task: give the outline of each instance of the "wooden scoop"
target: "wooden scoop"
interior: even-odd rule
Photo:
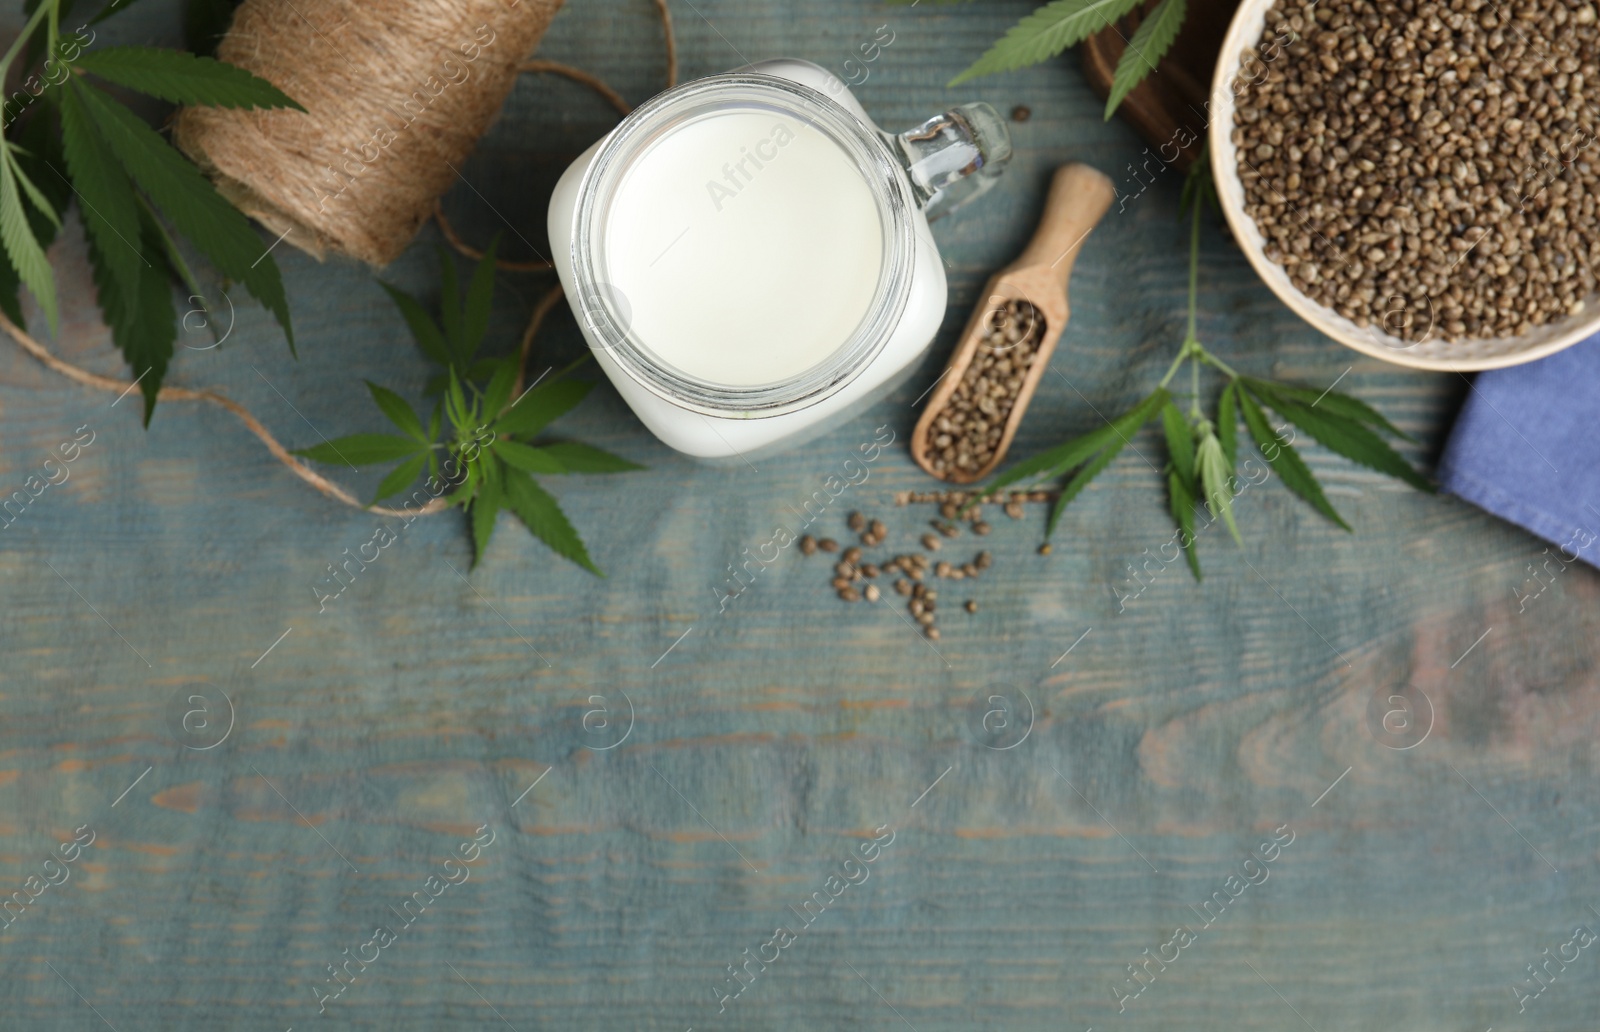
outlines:
[[[987,477],[1004,457],[1069,318],[1067,287],[1071,271],[1085,239],[1108,209],[1115,195],[1111,182],[1103,173],[1075,162],[1056,170],[1039,225],[1025,252],[988,282],[983,295],[985,300],[974,311],[942,377],[911,437],[911,453],[918,465],[931,474],[954,483],[971,483]],[[933,443],[940,433],[934,426],[956,392],[989,331],[991,316],[1015,299],[1029,301],[1044,318],[1043,332],[1016,399],[1005,419],[1002,435],[992,456],[980,468],[936,470],[933,461],[940,450]]]

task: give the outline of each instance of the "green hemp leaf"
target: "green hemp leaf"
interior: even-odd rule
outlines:
[[[1087,38],[1110,27],[1142,6],[1144,0],[1052,0],[1025,16],[969,67],[950,81],[951,87],[976,78],[1040,64]],[[1103,117],[1110,119],[1126,95],[1156,70],[1160,61],[1172,47],[1188,15],[1188,0],[1162,0],[1144,15],[1130,38],[1124,36],[1124,48],[1115,69]],[[902,4],[916,4],[923,0],[890,0]],[[937,3],[952,3],[960,0],[933,0]]]
[[[536,440],[549,425],[576,407],[595,385],[566,378],[588,355],[511,398],[522,356],[516,353],[493,359],[475,358],[488,328],[498,238],[476,267],[464,300],[460,297],[453,258],[441,249],[442,277],[441,320],[437,323],[418,299],[385,284],[423,354],[445,370],[430,381],[429,393],[440,396],[428,424],[398,393],[368,382],[372,400],[400,433],[352,435],[296,452],[315,461],[358,466],[398,462],[378,485],[372,505],[402,493],[426,472],[425,488],[413,492],[407,504],[441,497],[467,514],[474,544],[474,567],[485,556],[500,510],[508,510],[555,553],[598,575],[604,576],[555,498],[534,477],[578,473],[620,473],[645,468],[590,444]]]
[[[1341,528],[1352,529],[1329,502],[1320,484],[1292,444],[1267,419],[1268,408],[1336,454],[1431,493],[1435,487],[1386,442],[1383,436],[1411,440],[1372,407],[1346,394],[1240,375],[1203,346],[1196,335],[1201,217],[1204,208],[1216,205],[1209,162],[1203,151],[1184,184],[1182,209],[1191,215],[1188,331],[1175,359],[1156,389],[1131,410],[1101,427],[1017,464],[986,486],[972,504],[1025,479],[1035,483],[1066,478],[1049,519],[1047,536],[1053,533],[1063,510],[1145,424],[1159,418],[1168,451],[1166,475],[1170,507],[1189,566],[1197,581],[1203,576],[1195,547],[1197,505],[1206,505],[1213,521],[1220,519],[1236,542],[1243,544],[1232,507],[1240,481],[1236,475],[1238,423],[1241,419],[1262,455],[1287,488]],[[1215,422],[1201,410],[1200,367],[1209,365],[1227,379],[1218,399]],[[1185,361],[1190,364],[1192,390],[1187,414],[1178,406],[1168,388]]]
[[[0,77],[20,58],[30,72],[23,81],[39,86],[14,93],[4,106],[4,134],[0,142],[0,310],[18,326],[24,322],[17,291],[26,286],[55,333],[59,319],[54,278],[45,254],[74,195],[77,199],[102,313],[143,394],[148,425],[177,337],[177,314],[170,292],[178,284],[193,298],[203,297],[169,225],[231,281],[240,283],[274,315],[293,351],[294,339],[285,287],[269,248],[247,220],[188,159],[95,80],[175,103],[235,108],[305,110],[274,85],[237,66],[182,51],[133,46],[92,46],[93,37],[59,30],[59,22],[74,6],[72,0],[29,0],[23,7],[30,17],[20,36],[0,61]],[[90,24],[126,9],[130,0],[116,0],[103,6]]]

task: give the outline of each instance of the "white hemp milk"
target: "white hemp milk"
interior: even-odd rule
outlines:
[[[738,387],[766,384],[792,377],[826,359],[851,336],[875,298],[883,259],[882,229],[872,191],[847,155],[823,132],[783,111],[746,110],[711,112],[661,137],[638,159],[618,188],[605,242],[606,278],[629,303],[631,324],[640,342],[661,360],[693,378]]]
[[[552,257],[574,316],[600,368],[644,424],[671,448],[706,460],[735,463],[790,448],[848,423],[912,375],[947,311],[945,270],[927,223],[992,187],[1012,151],[1003,117],[981,102],[956,106],[895,136],[881,131],[839,78],[806,60],[777,59],[676,86],[644,103],[575,160],[555,186],[547,217]]]

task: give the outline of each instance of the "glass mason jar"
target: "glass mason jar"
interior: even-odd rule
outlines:
[[[569,166],[556,188],[549,208],[549,234],[560,279],[577,320],[601,367],[646,426],[671,448],[704,459],[734,459],[787,448],[835,428],[903,381],[932,342],[946,310],[946,276],[927,223],[986,191],[1012,155],[1004,120],[987,104],[964,104],[896,136],[879,130],[841,81],[813,63],[784,59],[680,85],[641,106]]]

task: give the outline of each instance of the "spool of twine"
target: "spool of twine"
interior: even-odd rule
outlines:
[[[181,111],[174,128],[175,143],[211,177],[226,198],[292,244],[320,258],[329,249],[382,267],[403,251],[501,107],[515,81],[518,67],[539,41],[562,0],[244,0],[217,56],[272,82],[304,106],[308,112],[191,108]]]

